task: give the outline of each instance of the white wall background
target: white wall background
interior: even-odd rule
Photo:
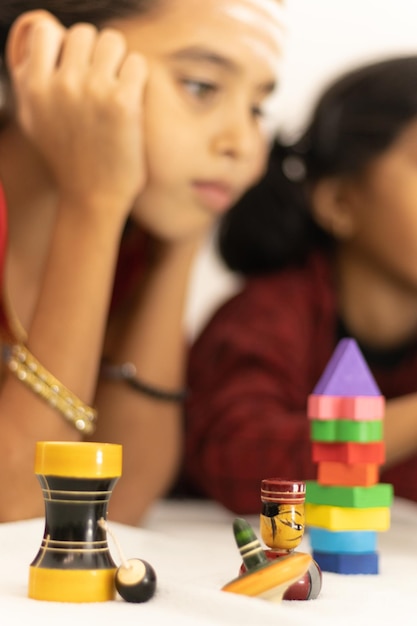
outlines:
[[[283,69],[282,85],[276,103],[277,126],[280,132],[291,138],[301,132],[316,98],[327,83],[340,73],[361,63],[395,55],[417,54],[417,0],[284,0],[287,8],[288,28],[288,37]],[[191,337],[195,336],[215,308],[239,286],[239,281],[223,267],[214,250],[211,236],[197,260],[191,286],[186,323]]]
[[[328,81],[344,70],[361,63],[393,55],[417,54],[417,0],[283,0],[286,2],[289,27],[287,47],[285,56],[283,84],[278,102],[277,113],[291,130],[296,130],[302,124],[309,109],[318,94]]]

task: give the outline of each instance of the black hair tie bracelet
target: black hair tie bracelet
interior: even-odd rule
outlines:
[[[154,399],[161,401],[174,402],[183,402],[187,396],[187,390],[174,391],[159,389],[140,380],[136,377],[136,368],[133,363],[127,362],[120,365],[116,365],[104,360],[102,363],[101,372],[102,376],[110,380],[125,382],[129,386],[136,391]]]

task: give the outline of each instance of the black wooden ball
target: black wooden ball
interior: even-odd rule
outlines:
[[[156,588],[156,575],[152,566],[146,561],[138,559],[129,559],[126,564],[119,567],[116,573],[115,580],[115,585],[118,592],[125,601],[135,603],[140,603],[148,601],[154,595]]]

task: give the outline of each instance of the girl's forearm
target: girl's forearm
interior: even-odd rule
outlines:
[[[120,236],[121,224],[106,224],[104,219],[96,216],[92,217],[87,212],[65,210],[58,212],[56,225],[37,303],[28,332],[28,346],[46,368],[86,402],[93,402],[97,375],[101,354]]]
[[[111,513],[114,518],[130,523],[137,523],[151,502],[166,491],[174,479],[178,469],[182,448],[182,418],[183,408],[181,402],[157,400],[134,390],[125,383],[105,380],[100,384],[98,399],[99,417],[97,433],[102,440],[116,441],[124,445],[124,471],[111,502]],[[157,389],[168,390],[181,390],[184,384],[186,349],[184,322],[184,313],[188,292],[189,277],[197,245],[193,244],[164,246],[159,252],[142,286],[134,307],[126,319],[121,321],[124,331],[122,338],[107,355],[113,363],[131,362],[135,364],[138,378]]]
[[[36,304],[27,324],[27,346],[42,366],[85,403],[93,403],[112,282],[119,237],[115,229],[102,228],[96,219],[92,222],[86,214],[81,226],[80,215],[74,206],[74,212],[66,211],[58,214]],[[9,478],[3,484],[0,501],[0,521],[7,521],[42,514],[43,508],[41,494],[33,474],[35,443],[39,440],[78,440],[83,436],[59,412],[50,406],[31,389],[6,369],[0,399],[0,421],[3,432],[0,443],[0,467]]]

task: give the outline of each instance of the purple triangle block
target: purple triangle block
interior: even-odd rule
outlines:
[[[341,396],[380,396],[381,392],[378,387],[370,370],[355,340],[351,338],[345,338],[340,341],[337,346],[320,379],[314,389],[313,394],[318,395]]]

